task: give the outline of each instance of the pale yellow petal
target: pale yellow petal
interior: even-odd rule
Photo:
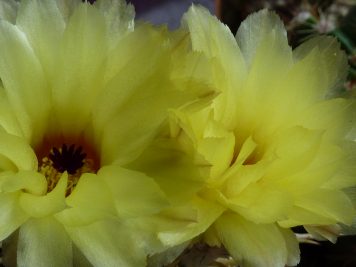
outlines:
[[[191,200],[193,201],[187,203],[187,209],[181,209],[173,207],[166,213],[163,212],[161,216],[156,223],[158,227],[158,236],[162,243],[167,246],[174,246],[196,237],[208,229],[221,214],[225,210],[222,206],[197,197]],[[179,210],[185,211],[179,214]]]
[[[19,202],[23,210],[28,214],[33,217],[38,218],[42,218],[47,216],[52,215],[66,208],[65,198],[65,194],[67,186],[68,174],[64,172],[59,181],[54,189],[50,192],[43,196],[39,196],[24,192],[21,192],[21,195],[19,197]]]
[[[18,170],[26,170],[30,171],[33,170],[37,170],[37,159],[35,154],[33,150],[25,139],[12,135],[6,133],[0,130],[0,138],[2,142],[0,144],[0,154],[11,161],[15,165]]]
[[[287,249],[284,238],[276,225],[272,224],[255,224],[242,218],[242,217],[228,213],[226,213],[217,220],[214,226],[219,234],[222,242],[229,252],[238,262],[243,267],[284,267],[287,261]]]
[[[212,177],[217,177],[223,174],[224,172],[229,166],[233,157],[234,147],[234,142],[235,140],[233,134],[229,134],[224,138],[213,137],[209,138],[205,138],[199,142],[198,141],[197,148],[198,152],[202,155],[207,162],[207,164],[211,164],[210,172]]]
[[[288,229],[279,228],[280,233],[283,235],[288,253],[286,265],[289,266],[296,266],[300,261],[300,256],[299,244],[295,234],[292,230]]]
[[[9,173],[1,173],[1,190],[4,192],[9,192],[24,191],[36,195],[42,195],[46,192],[47,188],[47,182],[45,178],[42,174],[36,172],[30,171],[20,171],[16,173],[7,172]]]
[[[66,198],[66,203],[69,207],[56,215],[56,218],[66,225],[74,226],[85,225],[97,220],[101,220],[105,218],[113,218],[117,214],[111,193],[104,180],[99,176],[95,174],[85,173],[81,177],[73,192]]]
[[[314,50],[318,50],[318,64],[317,64],[320,82],[320,91],[328,95],[331,96],[336,92],[332,92],[336,89],[339,89],[338,86],[341,86],[345,79],[347,74],[348,70],[347,56],[343,50],[341,50],[340,45],[336,38],[329,36],[319,36],[309,40],[305,42],[294,50],[293,53],[295,60],[300,60],[306,57]]]
[[[20,226],[28,219],[28,215],[19,207],[18,202],[18,193],[1,193],[0,196],[0,240],[3,240],[16,230]]]
[[[209,14],[209,11],[202,7],[193,5],[183,17],[183,23],[187,25],[191,35],[193,49],[197,51],[201,51],[210,58],[214,58],[209,65],[211,66],[214,83],[218,91],[222,93],[214,102],[214,106],[217,111],[215,117],[225,125],[229,125],[235,118],[236,106],[235,106],[238,95],[238,91],[242,85],[244,79],[246,75],[246,71],[245,62],[234,37],[227,26],[222,23],[215,17]]]
[[[303,208],[295,206],[291,208],[290,208],[288,212],[288,219],[280,221],[278,221],[278,223],[281,227],[288,228],[303,225],[328,225],[338,223],[336,222],[338,221],[333,218],[327,216],[323,216],[318,214],[314,212],[309,211],[304,208]]]
[[[257,183],[254,183],[249,185],[246,189],[239,194],[235,196],[231,197],[227,199],[228,207],[232,210],[243,216],[243,217],[256,223],[272,223],[276,221],[287,217],[288,211],[293,204],[293,200],[287,192],[276,190],[272,187],[261,185]]]
[[[108,37],[110,40],[109,46],[110,48],[114,47],[121,38],[128,32],[132,31],[134,27],[134,21],[135,11],[133,5],[129,3],[127,5],[125,0],[97,0],[94,4],[104,15],[108,30]]]
[[[279,132],[278,134],[273,136],[273,140],[270,140],[267,150],[265,154],[272,158],[275,157],[275,158],[269,167],[266,176],[265,181],[271,180],[271,181],[280,179],[289,181],[293,179],[287,180],[288,176],[292,176],[293,174],[301,172],[305,169],[312,163],[320,148],[323,135],[323,131],[311,130],[297,126]],[[284,183],[288,186],[287,182]]]
[[[49,267],[47,266],[56,267],[72,267],[73,258],[72,257],[72,245],[70,239],[62,225],[52,218],[48,216],[47,218],[35,219],[30,220],[20,228],[19,234],[17,256],[17,266],[22,267]]]
[[[307,232],[312,235],[314,239],[322,241],[328,240],[333,243],[336,243],[338,236],[340,236],[341,232],[341,227],[338,225],[327,225],[317,226],[309,225],[311,226],[306,225],[304,227]]]
[[[57,73],[58,60],[57,56],[61,39],[65,26],[65,22],[59,9],[55,1],[26,0],[21,2],[16,22],[18,26],[26,35],[31,45],[43,68],[44,73],[45,73],[50,81]]]
[[[269,55],[266,55],[266,59],[272,59],[272,61],[267,61],[268,64],[273,64],[274,60],[282,60],[282,58],[286,56],[291,57],[291,50],[288,45],[287,34],[282,21],[275,13],[265,9],[248,16],[241,24],[236,35],[236,39],[241,49],[248,66],[252,66],[259,49],[261,49],[261,43],[267,38],[271,41],[269,45],[271,50]],[[272,56],[279,53],[281,55],[273,60]],[[289,60],[287,58],[283,60]],[[274,64],[273,67],[277,67]],[[278,66],[279,68],[283,66]]]
[[[143,245],[141,237],[134,232],[136,231],[129,226],[131,225],[124,225],[115,221],[102,221],[81,227],[67,227],[67,230],[71,238],[76,245],[93,265],[94,266],[117,267],[117,266],[134,267],[146,266],[146,255],[141,247]]]
[[[205,97],[210,88],[195,79],[194,73],[190,73],[189,76],[172,75],[172,72],[178,72],[172,57],[173,48],[168,45],[170,40],[163,29],[156,30],[146,25],[136,29],[120,42],[114,55],[119,63],[111,66],[109,70],[112,76],[105,90],[98,100],[97,108],[93,111],[94,115],[93,121],[96,132],[96,138],[101,148],[102,162],[106,164],[114,163],[121,165],[128,163],[137,157],[157,133],[159,128],[168,115],[168,109],[177,108],[189,102]],[[180,53],[178,60],[183,61],[187,60],[185,54]],[[198,62],[200,59],[200,55],[193,59]],[[134,78],[131,73],[135,73]]]
[[[122,168],[118,166],[110,165],[112,166],[107,166],[100,169],[97,175],[102,182],[105,182],[112,194],[117,212],[120,217],[133,217],[156,213],[168,205],[167,201],[164,194],[153,179],[140,172]]]
[[[127,166],[130,169],[134,169],[143,172],[154,179],[165,194],[171,203],[184,203],[200,190],[203,185],[203,181],[207,178],[201,176],[199,171],[194,164],[194,161],[191,155],[188,155],[178,149],[174,139],[159,138],[150,146],[145,150],[139,158]]]
[[[322,216],[331,218],[337,222],[340,222],[346,224],[351,224],[353,218],[355,213],[355,210],[350,199],[348,198],[346,194],[340,191],[332,190],[324,190],[320,189],[300,197],[295,201],[295,205]]]
[[[50,100],[50,94],[43,70],[41,65],[24,33],[17,27],[5,21],[1,21],[0,26],[0,56],[2,59],[0,62],[0,76],[12,107],[21,126],[22,131],[26,139],[35,143],[39,141],[43,134],[46,127],[46,123],[48,118],[51,101]]]
[[[103,87],[103,76],[106,69],[105,60],[107,49],[106,27],[103,15],[95,8],[87,4],[81,4],[74,12],[69,21],[62,38],[59,49],[57,53],[56,72],[55,78],[51,80],[55,115],[56,119],[52,126],[58,133],[59,129],[66,129],[66,135],[69,131],[75,134],[81,133],[84,129],[91,117],[91,110],[97,98],[98,94]]]
[[[0,125],[7,133],[18,136],[24,136],[20,125],[16,117],[16,115],[10,103],[9,104],[9,99],[7,98],[5,90],[1,87],[0,92]]]

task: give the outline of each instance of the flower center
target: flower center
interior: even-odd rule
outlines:
[[[62,142],[60,146],[57,142],[53,142],[55,145],[50,146],[45,142],[37,152],[37,156],[39,159],[39,164],[38,171],[46,177],[47,181],[47,192],[51,192],[55,187],[64,172],[68,172],[68,181],[66,193],[66,196],[70,195],[74,189],[83,173],[95,173],[99,169],[98,158],[95,153],[93,153],[92,149],[88,149],[87,144],[82,145],[70,144]]]

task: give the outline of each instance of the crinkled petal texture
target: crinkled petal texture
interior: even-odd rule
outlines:
[[[350,224],[355,213],[352,202],[342,189],[356,185],[356,172],[352,159],[356,153],[354,143],[347,139],[354,118],[354,104],[352,100],[331,97],[347,72],[347,61],[337,42],[332,37],[318,37],[303,44],[294,51],[289,47],[283,24],[275,13],[264,10],[251,15],[241,24],[235,39],[226,27],[201,7],[193,6],[184,16],[184,27],[190,32],[192,48],[208,56],[212,73],[212,82],[221,94],[208,106],[197,111],[190,107],[173,112],[171,137],[177,139],[182,150],[204,158],[211,167],[204,186],[197,194],[214,205],[218,203],[225,211],[205,233],[205,238],[212,246],[222,242],[242,266],[253,266],[282,267],[286,264],[295,265],[299,262],[297,242],[287,228],[299,225],[332,225],[338,223]],[[200,223],[205,224],[210,218],[202,219]]]
[[[18,266],[70,266],[88,263],[85,258],[94,266],[144,266],[147,252],[154,253],[147,242],[161,242],[154,233],[135,235],[135,228],[125,221],[153,215],[167,207],[169,201],[154,179],[140,172],[123,168],[137,158],[151,142],[168,115],[168,109],[177,108],[188,103],[211,98],[213,94],[211,87],[205,82],[206,66],[205,56],[197,52],[189,52],[189,38],[180,32],[170,33],[164,28],[155,28],[149,25],[133,26],[134,8],[122,0],[99,0],[93,5],[77,0],[25,0],[20,2],[7,0],[0,3],[0,82],[0,188],[1,208],[0,238],[4,239],[20,227],[18,258]],[[67,186],[72,175],[69,171],[61,174],[54,188],[49,189],[45,175],[38,171],[43,161],[39,151],[53,141],[66,144],[86,143],[97,152],[99,167],[94,173],[82,173],[74,190],[68,195]],[[59,146],[55,142],[52,147]]]

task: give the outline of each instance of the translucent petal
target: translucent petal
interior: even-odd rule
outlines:
[[[117,222],[111,221],[103,221],[80,227],[67,227],[67,230],[70,236],[76,245],[93,265],[93,266],[98,267],[104,266],[107,267],[115,267],[120,266],[135,267],[146,266],[146,255],[140,247],[142,246],[142,240],[129,225],[123,225]]]
[[[173,58],[174,51],[167,45],[168,39],[163,29],[155,30],[146,26],[136,29],[119,43],[115,55],[119,63],[112,67],[113,76],[103,93],[98,100],[97,108],[93,111],[94,115],[94,128],[96,132],[97,143],[101,143],[101,152],[103,164],[110,164],[114,162],[121,165],[126,164],[137,157],[149,143],[157,132],[162,123],[168,116],[168,109],[175,108],[206,95],[210,88],[195,79],[194,73],[190,73],[184,77],[174,78],[178,76],[177,72]],[[180,61],[188,60],[185,53],[174,56]],[[194,62],[200,62],[200,56],[196,56]],[[134,79],[131,73],[135,73]]]
[[[16,230],[20,226],[29,218],[24,212],[18,205],[18,193],[1,193],[0,196],[0,240],[3,240]]]
[[[43,70],[49,77],[51,80],[56,75],[58,60],[57,56],[61,39],[65,26],[65,22],[60,11],[57,6],[56,1],[44,1],[36,0],[32,1],[26,0],[21,2],[20,8],[18,13],[17,22],[18,27],[25,33],[36,55],[41,63]]]
[[[60,225],[57,221],[50,217],[38,219],[32,219],[30,220],[20,228],[19,234],[17,256],[17,263],[19,267],[61,267],[66,266],[71,267],[73,259],[72,256],[72,244],[70,239],[62,225]]]
[[[296,61],[298,61],[308,56],[314,50],[318,50],[318,62],[317,67],[320,74],[320,83],[322,84],[320,90],[329,95],[330,96],[334,95],[335,89],[339,89],[338,86],[341,86],[345,79],[348,71],[347,57],[344,51],[341,50],[340,45],[336,38],[329,36],[318,36],[307,41],[298,47],[293,51],[293,55]]]
[[[299,244],[295,234],[292,230],[288,229],[279,228],[279,230],[283,236],[285,241],[288,253],[288,255],[286,265],[289,266],[295,266],[299,263],[300,259],[300,255]]]
[[[275,13],[265,9],[248,16],[241,24],[236,35],[236,39],[246,61],[248,66],[252,66],[259,49],[261,49],[261,43],[268,38],[271,42],[267,45],[271,48],[270,54],[265,56],[270,59],[277,53],[280,55],[273,60],[265,62],[275,67],[277,66],[271,63],[280,60],[285,56],[290,56],[284,60],[290,60],[291,50],[288,45],[287,34],[282,21]]]
[[[192,42],[193,49],[197,51],[201,51],[210,58],[215,59],[209,64],[213,70],[213,76],[214,84],[222,93],[215,101],[215,108],[217,109],[216,118],[224,124],[229,125],[234,119],[236,109],[235,105],[238,91],[246,75],[245,62],[233,36],[228,27],[220,22],[217,18],[211,15],[208,10],[200,6],[193,5],[183,17],[183,23],[187,25],[189,29]]]
[[[309,108],[303,112],[300,116],[299,122],[305,127],[312,129],[323,129],[327,130],[326,134],[329,139],[333,140],[342,137],[349,131],[351,127],[351,123],[354,123],[353,118],[354,114],[353,113],[355,108],[354,104],[351,100],[347,99],[342,99],[338,98],[336,99],[332,99],[314,105]],[[328,114],[328,116],[323,116],[323,114]]]
[[[68,175],[65,171],[61,177],[56,186],[52,191],[43,196],[39,196],[24,192],[22,192],[19,198],[19,202],[23,210],[32,217],[39,218],[45,217],[56,213],[66,208],[65,198],[65,194],[67,186]]]
[[[310,211],[325,217],[329,217],[337,222],[341,222],[345,224],[351,224],[355,211],[350,199],[348,198],[346,194],[340,191],[332,190],[324,190],[320,189],[305,195],[300,196],[296,201],[295,204],[296,205]]]
[[[333,243],[336,243],[338,235],[340,237],[341,227],[337,225],[334,225],[316,226],[310,225],[311,226],[306,225],[305,227],[304,225],[305,230],[312,235],[314,239],[323,241],[328,240]]]
[[[123,217],[140,216],[155,213],[168,205],[168,203],[163,193],[153,179],[142,173],[122,168],[118,166],[111,165],[101,168],[97,174],[100,180],[104,181],[109,188],[115,201],[116,208],[119,215]]]
[[[133,30],[134,26],[134,18],[135,14],[134,7],[130,3],[126,4],[126,1],[122,0],[109,0],[111,1],[103,0],[98,0],[94,4],[104,15],[108,30],[108,37],[110,40],[109,47],[113,48],[122,37],[128,32]]]
[[[66,203],[69,208],[64,210],[55,216],[64,224],[72,226],[86,225],[94,221],[106,218],[112,218],[117,214],[111,193],[104,180],[99,176],[95,174],[85,173],[81,177],[73,192],[66,198]]]
[[[66,134],[80,134],[87,124],[90,118],[90,113],[99,92],[103,87],[103,74],[106,70],[105,59],[107,48],[106,27],[103,15],[95,8],[87,4],[81,4],[72,15],[64,32],[60,47],[57,53],[58,59],[56,63],[56,76],[51,80],[53,91],[54,110],[56,117],[55,123],[51,126],[58,132],[58,128],[66,131]]]
[[[70,17],[76,9],[78,5],[82,3],[82,1],[78,0],[55,0],[55,1],[57,4],[57,6],[60,11],[65,22],[68,23]]]
[[[251,131],[259,132],[261,134],[268,133],[274,130],[276,126],[280,122],[275,122],[287,115],[279,109],[280,96],[284,99],[283,94],[291,96],[290,90],[285,90],[286,86],[280,86],[281,78],[286,76],[293,64],[292,51],[288,44],[285,30],[281,21],[277,15],[266,10],[262,10],[249,16],[241,25],[238,31],[236,38],[249,67],[249,71],[247,79],[236,103],[238,115],[233,125],[235,128],[239,129],[240,135],[247,130],[246,136],[251,135]],[[261,121],[261,118],[270,118],[267,120]]]
[[[314,212],[309,211],[304,208],[303,208],[295,206],[291,208],[290,207],[288,214],[288,219],[280,221],[278,223],[281,227],[288,228],[296,226],[305,225],[328,225],[338,223],[336,222],[338,221],[333,218],[327,216],[323,216],[318,214]]]
[[[223,243],[229,252],[238,262],[243,267],[284,267],[287,261],[287,250],[284,238],[276,225],[272,224],[255,224],[236,215],[226,213],[220,217],[215,224],[215,227]]]
[[[23,32],[20,31],[19,28],[4,21],[0,22],[0,55],[2,59],[0,62],[0,76],[10,102],[22,129],[25,138],[36,143],[42,136],[46,127],[46,121],[48,117],[51,103],[50,99],[50,95],[41,65],[27,39]]]
[[[0,125],[7,133],[18,136],[24,136],[22,130],[14,112],[3,88],[1,86],[0,93]]]

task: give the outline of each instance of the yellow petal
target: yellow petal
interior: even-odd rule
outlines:
[[[286,265],[289,266],[295,266],[299,263],[300,259],[300,255],[299,244],[295,234],[292,230],[288,229],[279,228],[279,230],[283,236],[285,241],[288,253],[288,255]]]
[[[0,22],[0,55],[2,59],[0,63],[0,76],[12,107],[20,124],[25,138],[36,143],[42,136],[45,128],[51,102],[50,95],[44,75],[42,67],[27,39],[23,32],[20,31],[19,28],[4,21]]]
[[[94,221],[106,218],[113,218],[116,214],[116,212],[111,193],[104,180],[99,176],[95,174],[85,173],[81,177],[73,192],[66,198],[66,204],[70,207],[55,215],[63,224],[73,226],[86,225]]]
[[[1,193],[0,196],[0,239],[3,240],[16,230],[19,226],[23,224],[28,218],[27,214],[19,207],[18,202],[18,193]]]
[[[167,246],[172,246],[180,244],[197,236],[207,230],[219,216],[220,216],[224,209],[222,206],[216,204],[197,197],[189,203],[187,203],[187,207],[197,211],[195,216],[188,216],[192,221],[187,220],[184,222],[183,218],[176,218],[172,221],[173,220],[169,218],[175,218],[171,215],[177,215],[177,211],[174,206],[171,210],[170,208],[171,216],[166,217],[162,214],[163,215],[162,220],[157,222],[159,232],[158,236],[162,243]],[[179,216],[188,214],[185,212]]]
[[[238,213],[247,219],[252,221],[256,223],[272,223],[276,221],[281,219],[286,218],[289,208],[292,206],[293,202],[288,192],[280,191],[274,189],[267,186],[265,186],[255,183],[250,185],[243,191],[238,195],[234,197],[228,198],[228,207],[232,210]]]
[[[57,59],[57,55],[61,38],[65,27],[65,22],[59,9],[58,9],[56,1],[25,0],[21,2],[16,21],[16,23],[21,30],[25,33],[31,45],[43,68],[44,73],[48,75],[49,79],[53,79],[56,74],[58,64]]]
[[[25,139],[12,135],[6,133],[0,130],[0,138],[2,141],[0,144],[0,154],[9,160],[15,165],[18,170],[25,170],[30,171],[37,170],[37,160],[36,156],[34,152]]]
[[[58,129],[67,129],[66,135],[70,131],[75,134],[81,133],[91,118],[90,114],[98,94],[103,88],[103,76],[106,69],[105,62],[105,57],[107,54],[107,48],[106,27],[103,15],[95,8],[87,4],[81,4],[76,9],[71,17],[65,30],[57,53],[56,72],[55,78],[51,80],[54,105],[54,110],[56,117],[55,124],[51,126],[56,130],[58,135]]]
[[[346,77],[348,69],[347,58],[345,51],[341,50],[340,45],[336,38],[329,36],[319,36],[309,40],[305,42],[292,52],[295,60],[299,61],[311,54],[314,50],[318,51],[318,58],[317,63],[319,78],[320,87],[319,90],[320,91],[331,96],[335,93],[335,89],[343,83]]]
[[[255,224],[236,215],[226,213],[217,220],[214,227],[215,227],[224,245],[232,256],[244,267],[284,267],[287,261],[287,249],[284,238],[276,225],[272,224]]]
[[[244,57],[248,65],[252,66],[258,53],[260,53],[261,45],[265,39],[269,39],[270,43],[268,45],[271,50],[269,54],[264,56],[269,59],[268,64],[272,64],[272,62],[290,60],[291,50],[288,44],[286,31],[283,23],[279,17],[273,12],[264,9],[249,16],[241,23],[236,35],[236,39],[242,51]],[[280,55],[273,59],[273,56],[277,54]],[[273,64],[273,68],[277,66]],[[282,66],[278,66],[280,69]]]
[[[322,216],[328,217],[338,222],[346,224],[351,224],[355,211],[350,199],[348,198],[346,194],[340,191],[332,190],[324,190],[320,189],[300,197],[295,201],[296,205],[310,211]]]
[[[20,228],[18,241],[17,260],[18,267],[39,266],[44,266],[61,267],[65,266],[72,267],[72,246],[71,241],[64,228],[57,221],[50,217],[47,218],[35,219],[30,220]]]
[[[9,192],[24,191],[36,195],[42,195],[46,192],[47,188],[47,182],[45,178],[42,174],[36,172],[30,171],[20,171],[17,173],[2,173],[1,180],[1,190],[4,192]]]
[[[122,168],[118,166],[111,165],[101,168],[97,174],[100,180],[105,182],[112,194],[117,211],[120,217],[142,216],[155,213],[166,207],[168,203],[163,193],[154,180],[142,173]]]
[[[54,189],[50,192],[43,196],[37,196],[26,192],[22,192],[19,198],[19,202],[22,208],[25,212],[31,216],[36,218],[40,218],[52,215],[66,208],[65,197],[65,191],[66,193],[68,174],[64,172],[59,181]]]
[[[328,240],[333,243],[336,243],[338,235],[339,237],[341,232],[341,227],[338,225],[331,225],[319,226],[315,226],[309,225],[311,226],[304,226],[305,230],[310,234],[312,235],[314,239],[322,241]]]
[[[288,219],[283,220],[278,222],[278,223],[281,227],[288,228],[303,225],[328,225],[337,223],[337,221],[333,218],[325,216],[320,215],[314,212],[309,211],[304,208],[303,208],[295,206],[291,208],[290,208],[288,212]]]
[[[111,1],[103,0],[99,0],[93,3],[104,15],[108,30],[108,37],[110,40],[109,46],[110,48],[114,47],[121,38],[128,32],[133,30],[134,26],[134,18],[135,12],[134,8],[130,3],[126,4],[126,1],[122,0],[109,0]]]
[[[210,58],[215,59],[209,64],[211,65],[214,84],[222,94],[216,100],[214,104],[217,111],[215,115],[218,120],[227,125],[234,121],[236,109],[235,105],[238,95],[237,93],[246,75],[246,71],[245,62],[234,38],[228,27],[220,22],[217,18],[209,14],[209,11],[202,7],[193,5],[183,17],[183,23],[188,25],[192,42],[193,49],[197,51],[201,51]]]
[[[111,221],[105,220],[81,227],[67,227],[67,230],[71,238],[77,246],[87,258],[94,266],[117,267],[117,266],[134,267],[146,266],[146,255],[141,248],[142,244],[142,239],[130,225],[124,225],[115,221]]]
[[[142,172],[153,178],[166,195],[170,202],[175,204],[180,203],[184,203],[202,188],[203,184],[203,180],[207,177],[201,177],[199,170],[196,167],[191,156],[184,153],[178,149],[174,139],[170,140],[164,139],[156,139],[153,144],[147,148],[137,160],[128,165],[128,168],[137,170]]]
[[[0,87],[0,124],[1,126],[7,133],[18,136],[24,136],[20,125],[12,108],[8,98],[7,99],[6,93],[2,87]]]
[[[177,80],[171,78],[171,72],[175,70],[173,65],[171,69],[171,52],[165,47],[166,39],[149,29],[145,28],[136,31],[128,36],[143,46],[133,51],[131,42],[119,44],[127,46],[123,51],[129,50],[131,57],[124,56],[123,60],[129,60],[125,66],[110,82],[98,101],[98,108],[94,110],[94,127],[99,138],[97,142],[101,144],[101,151],[103,164],[116,164],[123,165],[129,163],[139,155],[150,142],[157,133],[159,127],[168,116],[168,109],[175,108],[204,96],[208,88],[203,84],[195,81],[194,75]],[[183,53],[180,60],[186,60]],[[132,78],[132,73],[135,73],[135,79]],[[141,53],[136,52],[142,49]],[[130,53],[135,52],[135,56]]]

